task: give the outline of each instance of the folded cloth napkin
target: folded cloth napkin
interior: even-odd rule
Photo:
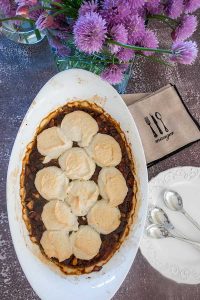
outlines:
[[[196,121],[194,120],[184,104],[175,86],[169,84],[152,94],[129,94],[121,95],[127,105],[133,117],[139,131],[142,141],[148,166],[172,154],[186,146],[200,139],[200,128]]]

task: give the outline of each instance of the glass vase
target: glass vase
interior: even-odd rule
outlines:
[[[38,43],[43,40],[43,39],[45,36],[45,34],[37,29],[36,29],[34,25],[32,25],[28,22],[20,22],[19,26],[16,22],[10,21],[3,21],[2,24],[1,30],[4,35],[5,36],[11,40],[15,42],[25,44],[29,44],[29,45]]]
[[[58,71],[63,71],[68,69],[77,68],[87,70],[98,75],[100,75],[104,69],[109,64],[104,62],[108,60],[108,55],[102,54],[98,54],[88,55],[78,51],[76,47],[74,46],[73,41],[73,36],[69,34],[69,35],[64,42],[57,38],[47,35],[51,47],[53,52],[55,61],[58,69]],[[118,84],[112,86],[121,94],[125,93],[128,83],[132,73],[132,68],[133,64],[129,64],[128,68],[126,70],[123,74],[124,74],[123,80]]]

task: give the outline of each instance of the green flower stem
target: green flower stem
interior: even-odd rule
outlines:
[[[164,21],[168,21],[175,25],[175,27],[178,23],[177,21],[169,17],[164,15],[154,14],[155,15],[151,15],[147,16],[147,19],[154,19]]]
[[[175,27],[171,25],[168,21],[163,21],[165,20],[161,21],[166,24],[168,26],[173,30],[175,29]]]
[[[1,22],[7,21],[14,20],[26,21],[32,24],[33,26],[35,23],[35,21],[34,20],[21,17],[8,17],[10,18],[6,18],[0,19],[0,23]]]
[[[54,7],[55,6],[59,6],[57,7],[63,8],[64,6],[64,5],[58,2],[53,2]]]
[[[173,65],[169,63],[154,56],[147,56],[143,54],[139,53],[137,54],[136,55],[136,56],[143,57],[146,59],[150,60],[151,61],[156,62],[169,67],[173,67]]]
[[[54,8],[49,6],[44,6],[38,5],[40,6],[35,6],[29,9],[31,10],[29,11],[33,11],[41,9],[52,11],[58,11],[58,8]]]
[[[37,29],[35,29],[35,34],[38,41],[41,39],[41,35],[39,30]]]
[[[99,63],[99,64],[106,63],[110,64],[113,63],[112,60],[106,60],[98,59],[100,60],[94,59],[92,59],[92,62]],[[87,63],[87,61],[85,59],[81,59],[78,57],[76,58],[75,56],[74,58],[70,57],[70,60]],[[68,60],[68,57],[67,59],[59,59],[59,62],[66,62],[64,61]],[[88,60],[88,65],[89,64],[91,63],[91,60]],[[116,61],[115,63],[117,63]]]
[[[109,40],[106,41],[110,44],[118,45],[119,46],[137,51],[147,51],[159,53],[173,54],[173,51],[171,50],[166,49],[154,48],[143,47],[131,45],[125,44],[112,40],[107,39]]]

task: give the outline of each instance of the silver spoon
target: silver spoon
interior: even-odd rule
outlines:
[[[189,244],[199,247],[200,245],[200,243],[192,241],[182,237],[177,236],[169,232],[167,229],[160,225],[156,224],[151,224],[153,225],[149,225],[146,229],[146,232],[147,236],[152,238],[159,239],[170,237],[177,239],[181,241],[183,241]]]
[[[151,208],[150,207],[148,214],[148,219],[150,223],[155,224],[161,225],[165,227],[168,230],[173,230],[174,233],[179,236],[187,238],[184,234],[180,233],[174,226],[169,219],[166,213],[162,208],[156,206]]]
[[[166,213],[159,207],[155,206],[155,207],[150,208],[148,212],[148,219],[150,223],[155,224],[161,225],[161,226],[165,228],[169,231],[173,230],[173,234],[174,232],[177,236],[185,238],[189,240],[188,237],[184,235],[185,234],[179,232],[170,221]],[[200,248],[200,243],[198,246],[194,245],[193,245],[199,252]]]
[[[199,230],[200,230],[200,225],[187,213],[183,207],[183,202],[181,196],[176,192],[172,190],[168,190],[164,192],[164,197],[163,199],[166,206],[170,209],[174,211],[178,211],[184,214],[187,219]]]

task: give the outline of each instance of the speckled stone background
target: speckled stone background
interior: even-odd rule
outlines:
[[[38,300],[38,298],[27,281],[18,262],[13,246],[9,230],[6,208],[6,175],[9,158],[14,140],[21,122],[28,108],[35,96],[46,81],[52,77],[56,72],[51,53],[46,40],[37,45],[32,46],[20,45],[13,43],[0,35],[0,300]],[[155,91],[170,82],[177,86],[187,106],[194,117],[200,122],[200,78],[199,74],[200,66],[200,55],[194,66],[187,67],[182,65],[172,68],[141,60],[136,60],[133,76],[128,88],[128,92],[146,92]],[[200,284],[192,286],[177,284],[163,277],[151,267],[138,250],[136,258],[125,281],[113,299],[114,300],[200,300]],[[150,179],[160,172],[172,167],[189,165],[196,166],[200,166],[200,143],[196,143],[148,169]],[[154,23],[161,41],[162,46],[169,44],[169,32],[159,24]],[[200,47],[200,42],[199,27],[194,36]]]

